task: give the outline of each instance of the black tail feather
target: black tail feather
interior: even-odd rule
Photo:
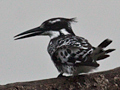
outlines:
[[[104,59],[110,57],[110,55],[104,55],[99,57],[96,59],[98,60]]]
[[[109,53],[115,50],[116,49],[109,49],[105,51],[105,53]]]
[[[110,56],[111,55],[107,55],[107,54],[112,52],[116,49],[110,49],[104,50],[105,46],[106,48],[111,42],[112,44],[112,40],[108,39],[106,39],[101,43],[99,44],[97,48],[96,47],[91,55],[92,58],[97,61],[103,59],[104,59]]]
[[[98,45],[98,47],[104,48],[107,47],[111,42],[112,44],[112,40],[108,39],[105,39],[103,42]]]

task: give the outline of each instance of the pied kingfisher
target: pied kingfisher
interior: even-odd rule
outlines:
[[[107,39],[106,39],[96,47],[93,47],[86,39],[82,37],[76,36],[71,27],[71,23],[74,22],[76,22],[75,18],[67,18],[57,17],[59,18],[54,18],[44,21],[40,26],[30,30],[26,31],[15,36],[15,40],[26,38],[34,36],[44,35],[48,35],[51,39],[50,41],[47,49],[49,54],[50,54],[51,58],[59,72],[60,72],[59,76],[62,76],[64,72],[65,73],[70,74],[74,76],[79,74],[82,73],[86,73],[92,70],[97,68],[100,65],[96,62],[98,61],[106,58],[109,57],[108,53],[109,53],[115,50],[116,49],[110,49],[104,50],[104,48],[108,46],[112,41],[113,40]]]

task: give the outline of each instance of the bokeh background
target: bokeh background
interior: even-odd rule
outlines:
[[[14,40],[13,36],[22,32],[38,26],[44,21],[50,18],[57,17],[63,17],[68,18],[77,17],[77,23],[73,23],[72,26],[74,31],[76,35],[84,37],[89,40],[90,43],[94,46],[96,46],[101,43],[104,39],[109,38],[113,40],[113,43],[107,48],[116,48],[115,52],[111,53],[111,57],[99,62],[100,63],[100,67],[96,70],[96,72],[103,71],[115,68],[120,66],[120,47],[119,49],[120,43],[120,0],[67,0],[0,0],[0,84],[4,84],[16,82],[27,81],[45,79],[52,78],[56,77],[59,74],[47,52],[47,46],[49,41],[49,37],[42,36],[25,39],[16,41]]]

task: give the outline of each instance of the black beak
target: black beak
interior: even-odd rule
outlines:
[[[34,28],[30,30],[26,31],[15,36],[14,37],[15,39],[14,40],[22,39],[35,36],[40,35],[45,31],[45,30],[39,27],[35,27],[37,28]]]

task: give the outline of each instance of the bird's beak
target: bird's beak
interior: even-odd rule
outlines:
[[[34,28],[30,30],[23,32],[15,36],[14,35],[15,40],[22,39],[34,36],[41,35],[45,30],[39,27],[35,27],[37,28]]]

